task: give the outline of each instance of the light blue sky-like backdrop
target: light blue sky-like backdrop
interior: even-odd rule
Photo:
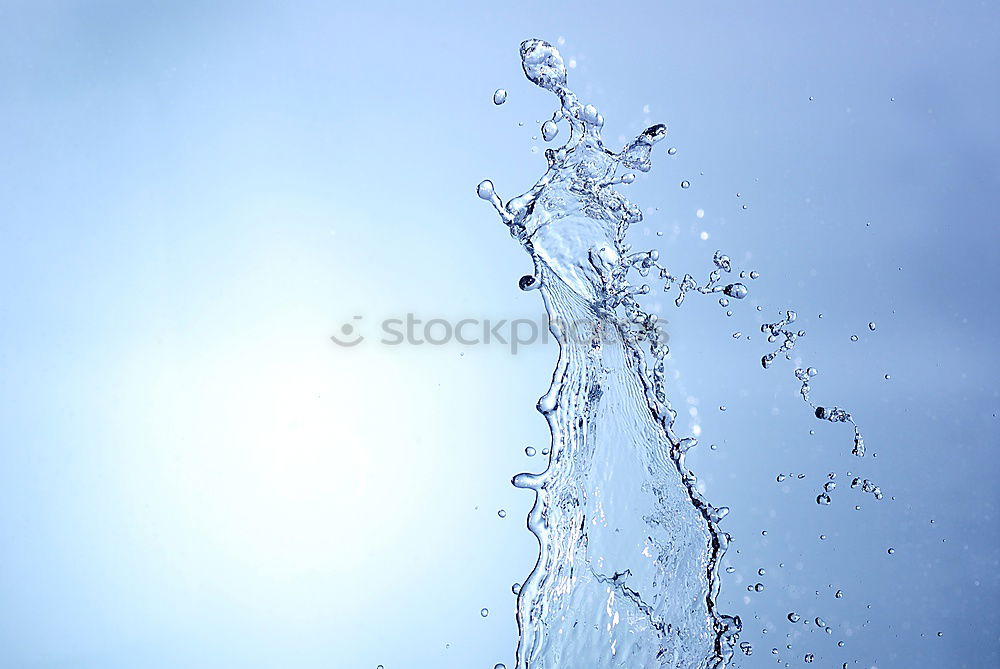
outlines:
[[[526,38],[563,39],[572,87],[607,117],[606,138],[617,147],[655,121],[670,126],[651,173],[626,189],[647,215],[633,232],[636,248],[658,247],[671,270],[706,275],[716,248],[761,275],[730,319],[711,297],[661,306],[670,334],[680,432],[700,429],[702,445],[689,458],[712,503],[733,508],[723,525],[734,537],[720,607],[741,616],[754,652],[739,667],[774,667],[773,646],[796,667],[808,651],[825,667],[986,667],[998,663],[998,260],[1000,188],[1000,9],[991,2],[652,2],[640,3],[40,2],[0,4],[0,666],[20,668],[487,668],[512,661],[516,632],[510,587],[530,571],[536,546],[524,523],[531,496],[510,486],[511,475],[544,466],[522,450],[548,437],[534,400],[548,387],[555,347],[379,345],[378,322],[389,317],[538,318],[539,296],[515,288],[530,263],[474,189],[487,176],[505,198],[525,190],[544,170],[537,124],[554,110],[554,100],[522,78],[516,48]],[[812,419],[787,361],[763,371],[760,323],[789,307],[801,314],[800,360],[819,369],[813,397],[852,410],[875,458],[852,458],[850,429]],[[888,495],[881,503],[845,485],[846,471],[874,479]],[[355,348],[339,348],[328,339],[347,321],[368,337]],[[813,501],[829,471],[842,483],[829,508]],[[833,634],[784,619],[790,611],[827,621]],[[498,86],[511,92],[502,108],[490,99]],[[807,475],[778,484],[779,472]]]

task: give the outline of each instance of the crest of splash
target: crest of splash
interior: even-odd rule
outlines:
[[[711,507],[697,492],[695,476],[685,467],[684,454],[696,441],[675,436],[663,370],[666,342],[654,315],[645,313],[634,298],[649,288],[632,286],[627,277],[633,268],[644,277],[654,266],[668,283],[675,279],[659,263],[656,251],[632,254],[624,238],[630,225],[641,220],[641,211],[614,188],[635,178],[619,171],[649,171],[651,148],[666,135],[665,125],[653,125],[617,153],[602,143],[603,118],[592,105],[583,105],[567,86],[566,70],[558,50],[539,39],[521,44],[523,70],[530,81],[558,96],[560,107],[542,129],[546,141],[556,137],[561,123],[567,128],[565,145],[545,151],[549,169],[527,193],[503,203],[488,180],[479,185],[479,196],[493,204],[512,235],[532,257],[535,272],[519,281],[523,290],[539,289],[560,349],[550,388],[536,405],[550,426],[551,444],[548,467],[541,474],[519,474],[513,484],[534,491],[537,498],[527,521],[540,546],[538,561],[518,593],[517,669],[578,669],[671,667],[693,669],[724,666],[731,657],[740,622],[715,610],[719,586],[717,567],[730,539],[717,525],[728,509]],[[720,283],[721,271],[730,271],[728,258],[717,253],[716,268],[706,285],[700,286],[688,275],[678,282],[679,291],[720,292],[739,300],[747,293],[744,285]]]

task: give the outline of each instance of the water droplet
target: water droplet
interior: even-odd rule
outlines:
[[[790,612],[787,616],[788,620],[793,623],[797,623],[801,619],[799,615],[794,612]]]
[[[814,660],[814,655],[811,653],[806,653],[804,657],[804,662],[808,663],[812,663]]]
[[[857,335],[851,335],[850,339],[854,342],[858,341],[859,339]]]
[[[541,129],[542,136],[545,142],[550,141],[556,137],[558,133],[558,126],[553,120],[549,120],[542,124]]]
[[[837,590],[835,594],[835,598],[839,598],[838,599],[843,597],[843,593],[842,590]]]
[[[869,328],[871,331],[875,331],[876,329],[876,323],[874,322],[870,322],[869,324]]]
[[[514,595],[518,595],[520,592],[522,587],[520,583],[515,583],[511,586],[511,590]]]
[[[495,195],[493,183],[489,180],[484,180],[478,185],[477,192],[479,197],[484,200],[491,201]]]
[[[532,457],[536,455],[536,450],[535,448],[531,446],[527,446],[525,449],[525,453],[528,457]]]
[[[690,187],[690,182],[686,180],[684,180],[680,182],[681,189],[682,188],[686,189]]]
[[[677,152],[677,148],[675,147],[670,147],[667,151],[668,155],[675,155]]]
[[[506,89],[497,89],[493,95],[493,101],[495,105],[501,105],[505,103],[508,95]]]
[[[895,549],[890,547],[887,551],[888,554],[891,555],[895,554]]]
[[[821,494],[817,496],[816,500],[817,504],[822,505],[828,505],[831,503],[831,499],[829,495],[825,493],[821,493]]]
[[[748,293],[746,286],[740,283],[728,284],[724,289],[724,293],[729,296],[735,299],[744,299]]]

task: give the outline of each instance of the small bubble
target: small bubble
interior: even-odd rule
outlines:
[[[876,323],[874,322],[870,322],[868,325],[870,330],[873,331],[877,330],[876,329]]]
[[[850,339],[854,342],[858,341],[859,339],[857,335],[851,335]]]
[[[808,663],[812,663],[814,660],[814,655],[811,653],[806,653],[804,657],[804,662]]]
[[[505,665],[502,663],[497,663],[494,667],[494,669],[506,669]]]
[[[735,567],[731,566],[727,566],[725,572],[731,574],[735,572]]]
[[[889,549],[888,547],[887,553],[890,555],[894,555],[895,553],[895,549],[890,547]]]
[[[507,99],[507,91],[504,89],[497,89],[493,95],[493,101],[495,105],[501,105],[505,103]]]
[[[825,493],[821,493],[821,494],[817,496],[816,500],[817,504],[822,505],[828,505],[831,503],[831,499],[829,495]]]
[[[727,410],[727,407],[724,405],[720,405],[719,409],[724,412],[725,411]]]
[[[507,514],[507,513],[504,509],[500,509],[497,513],[500,518],[505,518]]]
[[[763,568],[758,569],[758,573],[760,576],[764,576],[766,572],[767,571]]]
[[[787,618],[790,622],[795,623],[799,622],[801,618],[800,617],[799,615],[794,612],[790,612],[787,616]]]
[[[489,611],[488,608],[482,608],[480,612],[481,616],[485,618],[489,615]]]
[[[765,590],[765,586],[761,583],[758,582],[758,583],[754,585],[754,590],[757,592],[761,592]]]
[[[681,189],[682,188],[686,189],[690,187],[690,183],[688,180],[684,180],[680,182]]]
[[[525,449],[525,453],[528,457],[532,457],[536,455],[536,450],[535,448],[531,446],[527,446]]]
[[[837,590],[835,594],[835,598],[843,598],[843,594],[842,590]]]
[[[677,153],[677,149],[676,147],[672,147],[667,150],[668,155],[674,155]]]
[[[520,592],[522,587],[520,583],[515,583],[511,586],[511,590],[514,595],[518,595]]]

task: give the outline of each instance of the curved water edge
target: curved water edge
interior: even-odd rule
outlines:
[[[539,289],[560,351],[550,388],[537,405],[549,424],[551,439],[548,468],[540,474],[518,474],[513,483],[537,494],[527,525],[539,540],[539,560],[518,593],[517,616],[520,633],[516,662],[518,669],[679,667],[693,669],[724,666],[731,657],[740,622],[716,611],[719,586],[718,566],[729,539],[717,526],[726,509],[715,509],[697,492],[695,476],[684,465],[684,454],[696,441],[677,437],[672,430],[674,414],[667,400],[664,366],[667,343],[655,316],[642,310],[634,297],[649,290],[628,281],[630,272],[644,276],[654,267],[669,284],[674,281],[655,251],[633,253],[624,239],[629,226],[641,220],[641,211],[614,188],[635,178],[627,170],[649,171],[652,146],[666,135],[666,126],[653,125],[617,153],[604,148],[601,136],[603,119],[595,107],[582,104],[567,86],[565,66],[556,48],[540,39],[521,44],[522,67],[529,80],[559,97],[560,107],[541,129],[548,142],[567,126],[565,145],[545,151],[549,168],[530,191],[503,204],[489,180],[479,184],[479,196],[491,202],[510,231],[532,257],[535,272],[519,281],[523,290]],[[740,284],[722,285],[722,273],[730,271],[728,258],[717,253],[716,269],[702,287],[688,275],[677,281],[679,303],[689,289],[743,298],[747,290]]]

